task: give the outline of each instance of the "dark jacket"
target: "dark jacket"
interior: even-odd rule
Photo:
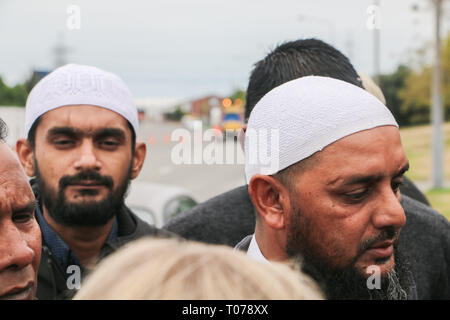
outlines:
[[[407,221],[401,232],[399,242],[399,248],[410,260],[419,299],[450,299],[450,222],[436,211],[421,203],[403,195],[402,205],[405,211]],[[248,194],[247,186],[242,186],[211,199],[171,219],[164,228],[181,236],[186,239],[218,244],[223,244],[234,247],[248,235],[254,233],[255,221],[255,210]],[[239,246],[249,245],[248,239]]]
[[[42,246],[42,253],[38,273],[38,285],[36,297],[41,300],[64,299],[70,298],[76,293],[75,289],[69,290],[67,284],[67,276],[58,263],[43,239]],[[116,217],[118,225],[118,235],[116,239],[110,242],[106,242],[102,247],[99,258],[102,259],[115,251],[127,243],[138,239],[145,236],[149,236],[166,238],[171,237],[178,237],[172,233],[151,226],[139,218],[128,208],[125,205]],[[32,184],[36,197],[39,201],[38,189]],[[87,275],[87,271],[83,269],[81,270],[82,280]]]

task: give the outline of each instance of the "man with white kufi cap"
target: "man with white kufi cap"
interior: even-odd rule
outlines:
[[[22,165],[29,176],[35,176],[31,183],[39,204],[35,214],[42,232],[42,257],[39,269],[37,299],[58,299],[69,296],[80,287],[81,276],[99,260],[126,243],[143,236],[169,236],[168,232],[150,226],[133,214],[124,204],[124,198],[131,180],[137,177],[143,165],[146,153],[145,143],[135,141],[138,131],[138,117],[131,93],[123,81],[116,75],[92,66],[69,64],[55,70],[37,83],[29,95],[26,105],[26,129],[27,139],[18,140],[16,147]]]
[[[304,269],[321,283],[328,298],[373,298],[392,299],[415,298],[414,281],[402,258],[396,249],[400,231],[406,221],[399,190],[403,175],[408,169],[409,165],[401,142],[397,123],[391,113],[380,101],[363,89],[343,81],[324,77],[309,76],[287,82],[266,94],[257,104],[250,115],[245,140],[245,169],[250,197],[257,211],[255,233],[249,239],[248,255],[264,262],[300,259]],[[379,282],[369,277],[373,274],[377,275]]]

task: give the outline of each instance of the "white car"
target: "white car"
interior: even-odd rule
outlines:
[[[146,222],[159,228],[163,226],[170,219],[180,213],[196,205],[197,203],[194,196],[188,191],[182,188],[162,184],[138,181],[133,181],[130,187],[129,193],[125,201],[127,206],[139,217]]]
[[[187,114],[189,115],[184,115],[181,119],[181,123],[183,124],[184,128],[188,129],[190,131],[194,131],[196,123],[200,123],[201,125],[201,119],[195,116],[191,115]],[[199,124],[197,124],[198,127]]]

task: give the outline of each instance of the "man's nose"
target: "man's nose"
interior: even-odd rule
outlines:
[[[390,186],[381,192],[379,197],[378,202],[377,208],[375,213],[372,217],[372,222],[376,229],[383,229],[387,227],[393,227],[398,230],[403,227],[406,222],[406,218],[404,210],[397,196],[394,192]]]
[[[79,155],[78,159],[74,162],[75,169],[79,170],[90,169],[98,170],[102,167],[101,166],[100,162],[97,157],[95,147],[91,141],[83,141],[79,149]]]
[[[17,228],[12,221],[9,223],[0,223],[0,272],[7,269],[21,269],[31,264],[34,258],[35,253],[28,245],[21,232]]]

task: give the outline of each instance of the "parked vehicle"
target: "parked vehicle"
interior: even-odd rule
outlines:
[[[182,212],[198,204],[194,197],[189,191],[182,188],[162,184],[138,181],[133,181],[130,187],[130,190],[125,202],[130,209],[139,217],[148,223],[157,227],[162,227],[168,220]]]
[[[194,130],[196,123],[201,121],[201,119],[195,116],[188,114],[186,115],[185,115],[181,118],[181,122],[185,128],[191,131],[195,131]]]
[[[243,108],[235,106],[231,106],[224,109],[222,117],[222,130],[225,137],[237,137],[239,132],[243,125]]]

